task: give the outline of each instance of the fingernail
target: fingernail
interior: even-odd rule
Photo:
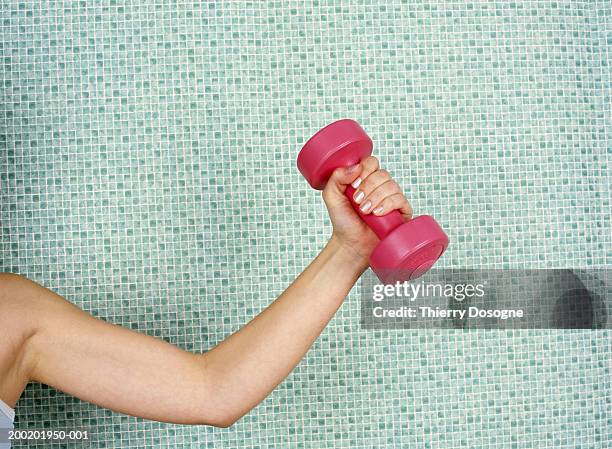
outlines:
[[[371,205],[371,203],[372,202],[368,201],[360,208],[361,212],[366,213],[369,209]]]
[[[378,215],[382,213],[383,209],[383,207],[381,206],[377,208],[372,212],[376,215]]]
[[[363,180],[359,177],[356,179],[355,179],[351,185],[353,188],[357,189],[360,185],[362,181]]]
[[[347,168],[347,173],[351,173],[355,171],[359,166],[359,164],[358,164],[351,166]]]
[[[365,195],[364,192],[358,190],[354,197],[355,202],[358,204],[362,201]]]

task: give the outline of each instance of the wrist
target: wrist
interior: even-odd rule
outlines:
[[[350,245],[334,234],[331,237],[328,241],[325,248],[335,254],[338,258],[338,262],[344,264],[348,267],[352,268],[357,274],[359,276],[368,268],[369,264],[368,257],[363,255],[354,248],[354,246]]]

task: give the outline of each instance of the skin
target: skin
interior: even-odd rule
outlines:
[[[264,399],[296,366],[341,305],[352,287],[368,265],[368,256],[379,240],[356,215],[344,194],[347,184],[357,186],[358,203],[379,216],[397,208],[408,220],[412,213],[409,203],[388,173],[379,169],[377,158],[369,157],[356,166],[336,170],[322,193],[333,225],[332,235],[325,247],[296,280],[270,305],[241,329],[205,354],[190,353],[161,340],[94,318],[51,291],[30,280],[14,274],[0,273],[0,328],[3,334],[0,349],[0,398],[13,408],[28,382],[37,381],[97,405],[122,413],[158,421],[185,424],[202,424],[223,427],[230,426]]]

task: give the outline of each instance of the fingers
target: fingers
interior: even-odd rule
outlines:
[[[379,216],[384,215],[391,211],[396,209],[409,221],[412,217],[413,211],[408,201],[401,191],[400,193],[396,193],[386,197],[376,205],[371,208],[373,214]]]
[[[356,203],[360,205],[360,209],[365,213],[371,211],[373,206],[371,197],[375,190],[381,187],[385,184],[392,181],[390,174],[385,170],[376,170],[359,183],[357,190],[354,193],[353,198]],[[397,185],[391,184],[380,190],[373,199],[379,202],[385,197],[389,195],[400,191]],[[353,187],[355,187],[355,183],[353,183]]]
[[[379,167],[379,163],[378,159],[372,156],[370,156],[360,161],[361,172],[358,177],[355,178],[352,182],[352,187],[356,189],[360,186],[364,179],[376,171]]]
[[[353,166],[338,168],[332,174],[329,179],[323,192],[324,201],[328,199],[330,195],[344,192],[348,184],[354,183],[357,178],[362,174],[362,164],[357,164]]]
[[[357,191],[354,193],[353,198],[356,203],[360,205],[361,212],[365,214],[372,213],[378,216],[382,216],[397,208],[408,220],[412,217],[412,208],[403,194],[399,186],[385,170],[376,170],[367,177],[363,177],[363,181],[359,183]]]
[[[328,203],[334,203],[343,199],[347,184],[351,184],[356,190],[353,196],[354,201],[359,204],[362,213],[367,214],[372,213],[378,216],[382,216],[393,210],[398,210],[409,220],[412,216],[412,209],[408,201],[403,194],[399,186],[391,177],[387,171],[379,169],[379,162],[377,158],[370,156],[354,166],[336,169],[331,175],[323,192],[323,199]]]

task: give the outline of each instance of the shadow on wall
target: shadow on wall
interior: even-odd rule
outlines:
[[[565,329],[600,329],[606,326],[608,318],[608,312],[601,296],[585,287],[568,290],[555,303],[553,318],[553,322],[556,328]]]
[[[514,289],[506,289],[512,283],[504,279],[497,286],[507,287],[499,289],[493,288],[493,294],[486,297],[483,302],[489,305],[521,305],[534,300],[540,304],[530,304],[526,306],[532,311],[536,311],[537,321],[533,323],[535,328],[568,329],[604,329],[608,324],[609,317],[608,302],[606,298],[610,299],[607,271],[603,270],[597,275],[593,274],[594,270],[585,271],[569,269],[565,270],[535,270],[525,277],[526,282],[522,282]],[[480,306],[484,305],[473,298],[468,298],[460,303],[451,299],[448,304],[449,309],[466,309],[472,306]],[[467,321],[460,319],[453,319],[453,328],[465,328],[470,326]],[[501,279],[513,276],[512,272],[502,272],[496,274]],[[473,279],[462,279],[459,283],[464,283]]]

